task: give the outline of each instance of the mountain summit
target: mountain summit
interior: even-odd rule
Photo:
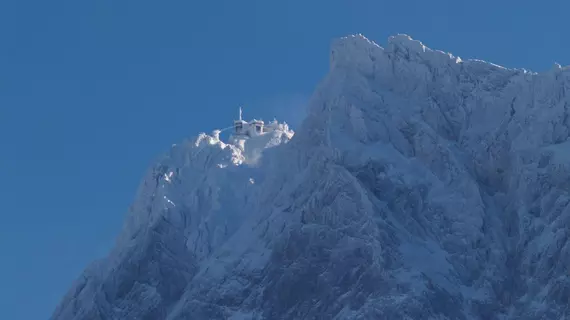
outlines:
[[[463,60],[451,54],[429,48],[405,35],[390,37],[384,48],[358,34],[333,41],[329,72],[309,102],[309,115],[294,135],[286,125],[275,122],[267,128],[258,121],[235,121],[232,138],[226,143],[219,140],[219,131],[177,145],[146,174],[116,245],[107,258],[92,264],[71,288],[53,314],[52,320],[91,319],[450,319],[564,319],[570,316],[570,247],[568,225],[570,221],[570,68],[558,66],[543,74],[506,68],[478,60]]]

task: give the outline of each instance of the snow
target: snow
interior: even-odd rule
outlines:
[[[219,129],[173,146],[145,175],[114,250],[107,259],[90,267],[71,289],[54,314],[53,320],[98,318],[243,319],[561,319],[568,316],[570,248],[567,226],[570,221],[570,122],[569,111],[570,69],[555,67],[553,72],[539,73],[510,69],[476,59],[464,59],[430,48],[406,35],[392,36],[384,48],[359,34],[335,40],[331,45],[330,70],[310,100],[308,116],[294,134],[285,123],[269,122],[261,134],[235,134],[227,141],[220,141]]]
[[[244,313],[239,311],[235,313],[230,317],[229,316],[228,320],[250,320],[255,319],[257,318],[255,314],[250,312],[246,313]]]
[[[163,198],[170,204],[174,206],[176,205],[169,199],[165,196]]]
[[[170,183],[173,181],[171,180],[174,173],[173,172],[169,172],[169,173],[164,175],[164,179],[168,182]]]
[[[400,251],[409,271],[403,272],[402,275],[407,274],[410,276],[413,274],[411,282],[417,285],[422,284],[421,275],[424,275],[434,280],[440,286],[450,293],[457,289],[445,275],[449,275],[453,268],[451,264],[447,260],[447,253],[441,249],[438,245],[432,242],[422,243],[403,242],[400,246]],[[418,286],[416,290],[420,289]]]
[[[547,146],[545,149],[552,152],[553,157],[553,161],[557,163],[570,165],[570,140],[567,140],[567,141],[560,143],[552,145]]]

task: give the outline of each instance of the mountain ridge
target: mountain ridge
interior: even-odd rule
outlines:
[[[560,319],[569,316],[570,280],[567,276],[570,259],[570,243],[563,224],[570,219],[570,165],[565,160],[570,127],[567,90],[570,86],[570,73],[567,67],[540,73],[502,67],[478,60],[463,60],[445,52],[430,49],[406,35],[391,36],[385,49],[358,34],[333,41],[331,48],[331,69],[309,102],[309,114],[291,140],[264,151],[259,164],[218,167],[219,162],[229,164],[239,152],[232,147],[221,153],[206,153],[200,162],[184,158],[196,150],[191,144],[172,153],[187,173],[174,172],[179,185],[161,184],[170,173],[159,165],[152,168],[143,182],[124,230],[143,230],[122,233],[117,249],[103,264],[90,268],[63,300],[51,319],[378,319]],[[200,135],[207,146],[216,137]]]

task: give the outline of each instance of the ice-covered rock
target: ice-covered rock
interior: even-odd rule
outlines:
[[[431,49],[405,35],[391,36],[385,49],[358,34],[334,41],[331,52],[331,69],[309,102],[309,114],[293,138],[285,126],[256,139],[227,144],[206,134],[176,147],[146,175],[116,246],[108,258],[88,268],[55,311],[53,319],[555,319],[570,317],[570,244],[566,227],[570,219],[570,133],[569,106],[570,69],[561,67],[542,74],[506,68],[478,60],[464,60],[444,52]]]

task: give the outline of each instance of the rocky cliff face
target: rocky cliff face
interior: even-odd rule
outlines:
[[[570,124],[569,116],[570,69],[557,66],[543,74],[505,68],[478,60],[465,61],[444,52],[432,50],[405,35],[391,36],[385,49],[361,36],[345,37],[332,43],[330,71],[310,100],[309,115],[290,142],[291,132],[283,126],[262,141],[252,142],[248,151],[206,135],[174,147],[168,156],[152,168],[143,181],[116,246],[106,259],[89,267],[57,307],[52,319],[549,319],[568,318],[570,251],[567,226],[570,221]],[[252,153],[262,158],[247,162]]]

